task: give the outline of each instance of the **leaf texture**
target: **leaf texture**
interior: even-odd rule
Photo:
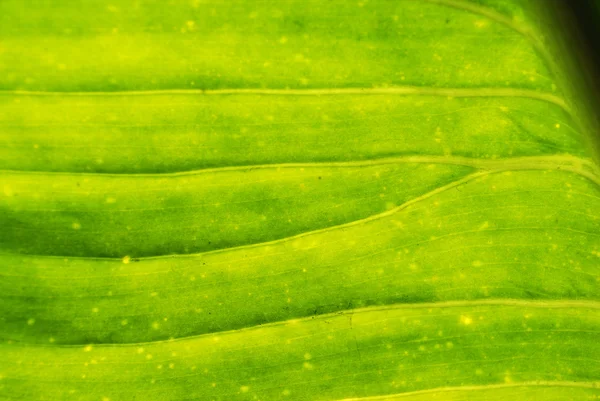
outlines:
[[[0,400],[340,400],[586,400],[600,397],[600,213],[600,170],[589,149],[589,133],[577,110],[583,98],[573,97],[544,30],[548,23],[531,0],[213,1],[33,1],[3,0],[0,6]]]

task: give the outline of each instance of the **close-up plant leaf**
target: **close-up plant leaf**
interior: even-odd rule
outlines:
[[[597,154],[597,118],[558,23],[543,1],[523,0],[0,0],[0,400],[162,401],[225,400],[367,401],[372,400],[592,400],[600,398],[600,170]]]

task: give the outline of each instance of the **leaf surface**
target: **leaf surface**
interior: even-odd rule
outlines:
[[[598,333],[600,329],[600,172],[589,147],[589,131],[578,110],[583,99],[572,95],[544,27],[549,25],[531,0],[265,1],[81,1],[4,0],[0,8],[0,400],[343,400],[585,400],[600,396]]]

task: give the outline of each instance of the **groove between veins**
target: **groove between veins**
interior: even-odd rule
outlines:
[[[249,165],[207,168],[203,169],[169,173],[99,173],[10,170],[0,170],[0,174],[41,175],[64,176],[122,177],[172,177],[236,171],[246,171],[268,169],[295,168],[321,168],[325,167],[338,168],[352,168],[405,163],[442,164],[466,166],[484,170],[526,170],[553,169],[570,171],[585,177],[600,185],[600,168],[590,159],[585,159],[569,155],[531,156],[510,158],[482,159],[458,156],[420,156],[402,156],[365,160],[337,162],[275,163],[271,164]]]
[[[204,95],[208,96],[229,95],[308,96],[355,95],[416,95],[458,97],[521,97],[534,99],[552,103],[562,108],[569,113],[571,112],[564,99],[552,94],[532,90],[512,88],[447,88],[404,86],[393,86],[395,87],[351,88],[292,89],[268,89],[264,88],[244,89],[178,89],[115,91],[66,92],[54,91],[1,90],[0,95],[31,96],[76,96],[80,97],[91,96],[135,96],[158,95]]]
[[[497,307],[515,307],[549,309],[583,309],[600,310],[600,302],[596,301],[566,300],[541,300],[499,299],[461,300],[434,302],[413,303],[409,304],[398,303],[343,310],[324,314],[319,314],[316,319],[323,320],[338,316],[350,316],[374,312],[407,309],[437,309],[486,306]],[[209,337],[229,335],[250,331],[265,329],[315,320],[315,316],[309,316],[272,322],[235,329],[200,334],[163,340],[158,340],[142,342],[120,343],[93,343],[94,348],[129,347],[141,345],[180,342]],[[87,346],[83,344],[54,344],[18,343],[29,347],[50,348],[83,348]]]
[[[249,249],[283,243],[295,240],[299,238],[349,227],[362,224],[390,216],[414,204],[451,189],[481,177],[488,175],[501,173],[506,171],[523,170],[539,170],[556,169],[574,173],[588,179],[600,187],[600,177],[594,173],[589,172],[569,165],[556,165],[538,164],[532,163],[531,165],[500,169],[488,169],[477,171],[452,182],[410,200],[390,210],[361,219],[346,223],[301,233],[293,236],[278,239],[270,241],[214,250],[205,252],[184,254],[174,254],[142,257],[136,258],[139,260],[149,260],[173,258],[186,258],[197,257],[202,255],[226,253],[235,250]],[[35,256],[53,258],[63,258],[67,257],[77,260],[121,260],[121,258],[101,257],[70,256],[62,255],[40,255],[26,254],[29,256]]]

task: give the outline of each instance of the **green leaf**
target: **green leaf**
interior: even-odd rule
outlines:
[[[585,400],[600,397],[600,169],[591,152],[589,125],[580,111],[585,100],[565,78],[572,74],[556,62],[557,46],[547,38],[552,21],[530,0],[387,0],[191,1],[3,0],[0,5],[0,400],[330,400]]]

